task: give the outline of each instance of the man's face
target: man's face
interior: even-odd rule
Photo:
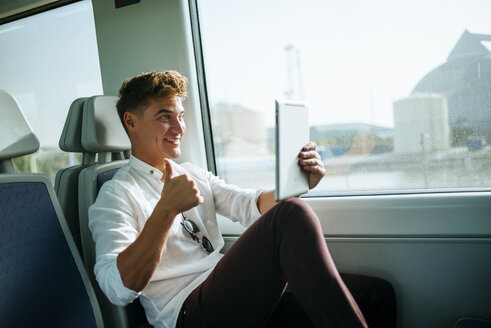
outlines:
[[[129,113],[125,114],[125,120],[131,136],[132,146],[132,153],[141,160],[153,166],[162,170],[164,166],[163,162],[164,158],[178,158],[181,153],[180,145],[182,137],[186,129],[183,118],[184,114],[181,98],[160,98],[152,100],[142,114],[137,115]]]

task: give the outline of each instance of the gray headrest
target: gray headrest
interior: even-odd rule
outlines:
[[[85,152],[81,142],[82,136],[82,128],[83,114],[84,104],[88,97],[82,97],[84,98],[79,98],[73,101],[70,107],[61,136],[59,142],[59,146],[61,150],[68,152]]]
[[[2,113],[2,117],[0,120],[0,160],[8,159],[33,153],[39,149],[39,143],[17,102],[10,94],[5,91],[0,89],[0,112]]]
[[[84,104],[82,128],[82,145],[86,152],[92,152],[96,153],[105,152],[117,152],[130,150],[131,146],[129,139],[122,125],[117,112],[116,105],[118,98],[114,96],[94,96],[87,99]]]

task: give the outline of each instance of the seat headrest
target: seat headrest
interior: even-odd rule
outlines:
[[[68,152],[85,152],[81,142],[82,136],[82,128],[83,114],[84,104],[88,97],[78,98],[79,99],[74,100],[70,106],[69,110],[64,126],[59,142],[59,146],[61,150]]]
[[[19,105],[13,96],[5,91],[0,89],[0,112],[2,113],[2,117],[0,120],[0,160],[8,159],[34,153],[39,149],[39,140],[34,134]]]
[[[97,153],[106,152],[118,152],[130,150],[131,146],[129,139],[122,125],[117,112],[116,105],[118,98],[114,96],[94,96],[87,99],[84,104],[82,130],[82,145],[85,151]]]

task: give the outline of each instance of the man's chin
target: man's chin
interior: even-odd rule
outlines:
[[[171,159],[176,159],[180,157],[181,153],[180,149],[179,151],[175,151],[173,152],[167,153],[165,157]]]

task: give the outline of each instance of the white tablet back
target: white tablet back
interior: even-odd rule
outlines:
[[[284,101],[276,100],[276,175],[275,200],[279,201],[283,199],[300,195],[308,192],[308,175],[298,164],[299,157],[298,156],[301,150],[309,141],[309,133],[308,110],[304,103],[289,101]]]

